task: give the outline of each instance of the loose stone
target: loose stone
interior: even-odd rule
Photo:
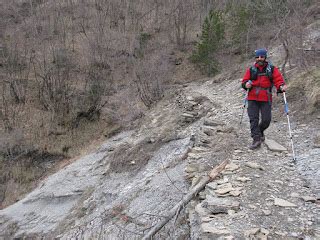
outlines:
[[[275,198],[274,201],[274,205],[282,207],[296,207],[298,206],[294,204],[283,199],[277,198]]]
[[[302,199],[306,202],[310,202],[315,203],[317,199],[315,197],[309,196],[301,196]]]
[[[263,170],[265,169],[258,164],[253,162],[248,162],[244,164],[246,165],[244,166],[247,166],[253,169],[256,169]]]
[[[269,210],[262,210],[264,214],[264,215],[268,216],[271,215],[271,211]]]
[[[246,230],[244,233],[245,236],[248,237],[252,236],[258,233],[260,229],[261,228],[251,228],[253,229]]]
[[[244,182],[251,181],[251,179],[247,177],[239,177],[235,180],[241,181],[239,182]]]

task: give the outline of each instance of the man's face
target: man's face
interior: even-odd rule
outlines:
[[[254,59],[256,59],[256,64],[257,62],[260,66],[264,65],[264,63],[266,59],[266,57],[264,56],[258,56]]]

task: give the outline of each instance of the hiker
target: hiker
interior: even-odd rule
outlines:
[[[251,137],[253,138],[253,142],[249,149],[255,149],[261,146],[261,143],[265,140],[264,131],[269,127],[271,120],[272,91],[272,87],[275,86],[278,92],[281,93],[286,91],[287,87],[281,74],[278,68],[274,66],[266,60],[267,58],[267,49],[259,49],[255,51],[255,64],[247,69],[242,81],[242,87],[248,92],[247,96],[248,104],[248,114],[250,121]],[[261,120],[259,123],[259,116],[261,113]]]

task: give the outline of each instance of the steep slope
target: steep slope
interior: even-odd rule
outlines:
[[[217,180],[207,185],[206,189],[198,196],[179,214],[175,220],[170,222],[156,235],[156,239],[186,239],[249,238],[297,239],[304,238],[316,239],[319,235],[319,188],[318,183],[320,179],[318,158],[320,149],[313,146],[313,133],[319,131],[319,121],[307,125],[296,121],[293,114],[292,120],[297,158],[297,164],[292,163],[286,120],[281,103],[274,104],[274,120],[265,137],[275,140],[289,149],[283,152],[273,152],[264,145],[256,151],[248,151],[247,147],[250,142],[248,120],[245,114],[242,126],[239,126],[242,101],[242,93],[239,86],[239,79],[224,79],[220,83],[214,80],[223,78],[222,74],[218,78],[201,83],[190,83],[171,93],[146,114],[142,125],[129,132],[124,132],[108,140],[98,151],[79,160],[46,179],[38,188],[16,204],[0,211],[1,220],[0,231],[2,237],[20,237],[78,239],[139,239],[181,199],[194,184],[214,166],[226,159],[232,161]]]

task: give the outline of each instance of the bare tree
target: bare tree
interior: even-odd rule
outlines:
[[[27,48],[27,46],[22,47],[23,51],[20,51],[18,43],[14,43],[13,45],[6,48],[6,54],[5,52],[4,57],[5,77],[6,75],[5,83],[9,85],[10,91],[11,96],[17,104],[21,103],[25,103],[26,99],[26,94],[28,81],[31,68],[30,59],[30,52]]]
[[[51,45],[50,50],[50,56],[44,54],[44,55],[35,57],[33,62],[34,72],[35,77],[38,85],[38,95],[39,101],[43,107],[43,109],[49,111],[53,114],[51,119],[56,119],[62,122],[70,110],[70,103],[73,90],[71,82],[71,66],[69,62],[68,56],[68,52],[66,49]],[[45,53],[46,49],[42,52]]]
[[[134,69],[135,76],[134,77],[134,81],[137,87],[139,94],[140,98],[146,107],[150,108],[152,105],[158,101],[164,96],[165,82],[169,79],[171,71],[168,56],[164,55],[155,55],[149,56],[144,58],[135,60]]]

